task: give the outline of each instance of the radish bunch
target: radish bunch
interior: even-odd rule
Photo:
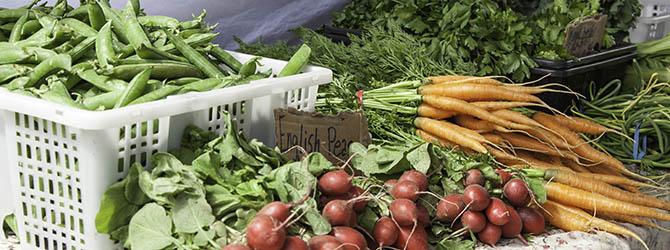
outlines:
[[[451,194],[444,196],[437,206],[436,211],[436,219],[445,223],[451,223],[454,230],[461,231],[464,236],[468,230],[476,234],[479,241],[493,246],[502,238],[519,238],[525,242],[521,236],[521,232],[539,234],[544,232],[544,217],[534,208],[526,207],[531,204],[532,194],[523,179],[513,178],[507,172],[499,170],[498,172],[502,180],[503,196],[510,205],[506,204],[502,199],[491,196],[485,188],[486,180],[480,170],[472,169],[466,172],[464,180],[465,188],[463,194]]]

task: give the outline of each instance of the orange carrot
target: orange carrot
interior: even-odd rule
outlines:
[[[652,208],[629,203],[622,201],[606,197],[602,195],[593,193],[555,182],[549,182],[544,184],[548,199],[559,202],[562,204],[578,207],[584,209],[589,209],[614,213],[658,219],[666,221],[670,221],[670,214],[660,212]]]
[[[604,182],[595,179],[584,177],[578,173],[559,170],[557,169],[545,170],[545,179],[551,180],[590,192],[597,193],[610,198],[638,205],[657,208],[666,210],[670,210],[670,202],[663,201],[650,196],[625,191],[612,186]]]
[[[492,114],[497,116],[503,119],[509,120],[509,121],[530,126],[544,128],[541,124],[534,120],[520,113],[511,110],[505,109],[500,109],[491,112]]]
[[[504,145],[505,143],[503,139],[500,135],[492,133],[482,133],[481,135],[488,141],[494,144],[499,145]]]
[[[562,169],[568,171],[572,171],[572,170],[564,166],[551,164],[537,159],[533,156],[527,151],[521,150],[517,150],[516,152],[519,159],[521,159],[529,163],[531,167],[539,169],[547,170],[552,169]]]
[[[459,131],[448,125],[445,125],[446,122],[432,119],[428,118],[418,117],[414,119],[414,125],[418,128],[423,130],[437,137],[442,138],[455,143],[461,146],[469,148],[481,153],[485,153],[488,151],[480,143],[464,135]]]
[[[569,117],[554,115],[554,119],[559,123],[564,126],[576,132],[595,135],[601,134],[607,132],[612,131],[612,130],[599,124],[590,121],[582,118],[576,117],[571,116]]]
[[[594,173],[605,175],[615,176],[620,177],[626,178],[619,172],[603,164],[599,164],[589,167],[589,170]],[[622,188],[628,191],[636,193],[640,193],[640,191],[636,186],[626,185],[618,185]]]
[[[504,162],[511,163],[511,165],[526,165],[528,164],[522,161],[517,157],[506,152],[492,147],[488,145],[484,145],[492,156],[494,156],[497,160],[501,160]]]
[[[434,84],[464,83],[468,83],[488,85],[501,85],[501,82],[490,77],[465,76],[458,75],[446,75],[442,76],[438,76],[428,77],[426,79],[430,81]]]
[[[501,137],[502,137],[512,145],[519,148],[526,150],[532,151],[554,156],[565,157],[575,160],[578,160],[577,157],[569,152],[563,152],[549,146],[531,138],[526,136],[514,133],[499,133]]]
[[[493,115],[487,111],[474,105],[472,105],[464,101],[457,99],[447,97],[439,96],[427,95],[422,97],[423,101],[439,109],[455,111],[460,112],[471,115],[480,119],[485,120],[503,127],[522,130],[527,130],[531,128],[525,125],[513,123]]]
[[[453,148],[452,149],[457,147],[457,145],[445,139],[437,137],[427,132],[420,129],[417,129],[415,134],[419,135],[422,140],[441,146],[449,148]]]
[[[434,85],[423,85],[416,91],[422,95],[434,95],[455,98],[467,101],[486,101],[501,100],[512,101],[529,102],[542,103],[541,99],[535,96],[528,94],[510,91],[502,87],[498,86],[473,84],[441,84],[437,85],[433,84]]]
[[[567,231],[582,231],[587,232],[594,228],[600,229],[609,232],[633,237],[642,243],[646,249],[649,249],[644,241],[636,234],[629,230],[615,224],[593,216],[576,207],[568,206],[548,199],[542,206],[545,209],[540,209],[550,224]]]
[[[541,112],[537,112],[533,117],[533,119],[559,134],[566,139],[569,145],[576,146],[573,150],[574,152],[588,160],[597,163],[602,162],[608,166],[612,167],[624,174],[641,179],[648,179],[648,178],[632,172],[626,168],[622,163],[613,157],[595,149],[581,139],[577,134],[562,126],[551,116]]]
[[[531,130],[526,130],[526,132],[530,134],[532,137],[536,138],[541,141],[550,145],[556,147],[560,149],[569,150],[571,149],[571,146],[563,139],[559,137],[553,133],[545,129],[541,128],[535,128]]]
[[[580,175],[586,177],[601,181],[609,184],[616,185],[627,185],[635,187],[642,187],[657,188],[657,187],[653,185],[632,180],[622,176],[616,176],[604,174],[594,173],[580,173]]]
[[[487,121],[481,120],[479,120],[471,116],[467,115],[457,115],[454,119],[455,123],[459,125],[466,128],[476,131],[480,133],[486,132],[490,132],[496,130],[495,125]]]
[[[561,160],[563,164],[563,165],[568,167],[574,171],[580,173],[591,173],[588,169],[572,160],[567,159],[563,159]]]
[[[666,232],[670,232],[670,229],[668,229],[664,228],[649,220],[633,216],[626,215],[615,213],[609,213],[601,211],[597,211],[596,216],[608,219],[616,220],[622,222],[652,227],[660,230]]]
[[[517,102],[497,101],[484,101],[480,102],[471,102],[471,105],[472,104],[488,111],[506,109],[526,106],[538,106],[543,107],[543,105],[529,102]]]
[[[436,119],[443,119],[451,117],[457,114],[458,114],[458,112],[452,111],[447,111],[439,109],[425,103],[423,103],[418,106],[417,113],[419,116],[431,118]]]

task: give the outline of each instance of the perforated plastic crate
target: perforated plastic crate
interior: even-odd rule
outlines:
[[[640,17],[638,17],[636,27],[630,30],[630,41],[636,43],[659,39],[667,35],[670,31],[670,1],[666,0],[640,0],[642,7]]]
[[[200,93],[192,93],[169,97],[163,100],[101,112],[86,111],[8,92],[0,87],[0,121],[4,121],[0,135],[0,154],[5,154],[0,163],[4,171],[9,170],[8,176],[0,176],[0,183],[10,180],[12,196],[11,203],[16,215],[22,250],[37,249],[100,250],[123,248],[111,241],[108,235],[96,233],[94,221],[103,192],[110,185],[124,177],[130,164],[137,161],[148,166],[150,157],[154,152],[162,152],[178,147],[185,127],[190,124],[216,132],[220,135],[224,135],[225,123],[219,112],[226,110],[236,118],[241,128],[252,138],[256,138],[269,145],[275,145],[273,108],[294,107],[301,110],[312,111],[315,103],[318,85],[332,82],[332,71],[324,68],[308,66],[303,73],[288,77],[257,80],[249,84]],[[271,68],[278,73],[287,62],[263,58],[261,70]],[[252,56],[230,52],[241,61],[247,61]]]

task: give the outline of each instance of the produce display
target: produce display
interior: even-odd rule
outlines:
[[[191,21],[181,22],[173,18],[162,16],[147,16],[140,12],[139,1],[128,1],[124,11],[113,10],[106,1],[92,1],[75,9],[69,6],[65,0],[60,0],[54,6],[36,5],[37,1],[18,9],[0,10],[0,20],[6,30],[0,30],[0,48],[8,54],[0,62],[0,86],[15,92],[83,109],[100,111],[159,100],[171,95],[205,91],[248,83],[253,80],[271,77],[273,72],[257,72],[256,67],[258,63],[256,58],[242,64],[227,52],[211,42],[219,34],[209,33],[215,26],[209,26],[203,22],[206,12]],[[308,60],[309,48],[305,47],[296,53],[290,62],[276,77],[282,77],[297,74]]]
[[[77,9],[60,0],[50,7],[37,0],[21,8],[0,10],[0,78],[0,87],[16,93],[87,110],[101,111],[160,100],[170,95],[207,91],[244,84],[262,78],[291,76],[300,73],[307,63],[333,70],[333,82],[319,87],[316,100],[305,104],[319,113],[364,112],[373,139],[371,144],[348,143],[348,158],[332,160],[318,152],[309,152],[297,145],[284,152],[247,136],[241,128],[253,120],[233,118],[242,110],[209,110],[226,124],[215,128],[188,123],[178,147],[148,153],[150,161],[131,162],[125,178],[111,180],[100,201],[92,229],[127,250],[189,249],[258,250],[471,249],[484,246],[497,248],[503,238],[529,246],[539,246],[536,237],[546,236],[553,229],[588,232],[598,230],[625,237],[650,250],[656,245],[644,235],[619,224],[628,223],[667,233],[670,220],[667,175],[659,171],[670,166],[668,133],[670,129],[669,38],[638,44],[638,59],[628,67],[625,79],[591,84],[589,93],[582,95],[559,83],[539,84],[528,80],[534,57],[561,60],[573,58],[563,47],[566,26],[583,17],[600,13],[610,16],[602,46],[606,48],[626,39],[628,29],[634,26],[642,4],[629,0],[478,1],[353,1],[333,18],[335,27],[363,29],[362,36],[350,36],[351,44],[337,43],[317,31],[302,27],[291,30],[303,40],[299,46],[289,46],[287,42],[246,44],[237,38],[241,52],[255,56],[243,63],[211,41],[216,37],[213,26],[204,22],[205,13],[183,22],[170,17],[146,15],[137,0],[128,0],[123,10],[112,9],[107,0],[83,1]],[[568,115],[546,104],[538,95],[544,93],[578,96],[579,102]],[[289,60],[280,72],[258,72],[260,57]],[[18,232],[23,214],[5,217],[2,229]],[[282,99],[296,98],[305,92],[288,92]],[[293,149],[299,157],[292,160],[284,155]],[[134,137],[143,132],[141,128],[125,134]]]

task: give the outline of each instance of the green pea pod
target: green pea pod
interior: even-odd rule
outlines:
[[[124,23],[126,35],[129,40],[130,44],[137,50],[143,45],[151,44],[146,34],[138,21],[134,10],[132,1],[128,1],[123,11],[122,15]],[[137,51],[140,57],[144,58],[143,53],[139,53],[142,51]],[[152,58],[146,58],[147,59],[154,59]]]
[[[63,43],[57,47],[53,49],[53,51],[60,54],[65,53],[69,54],[70,51],[80,43],[87,39],[87,38],[82,36],[78,36],[76,37],[71,39]]]
[[[66,105],[73,107],[84,109],[85,107],[72,99],[65,86],[62,82],[57,80],[58,81],[52,81],[49,85],[49,90],[39,95],[41,98],[49,101]]]
[[[87,24],[79,20],[72,18],[65,18],[59,21],[61,22],[61,23],[73,29],[76,34],[81,36],[88,37],[94,37],[96,36],[98,32],[93,28]]]
[[[169,81],[167,84],[168,85],[173,85],[180,86],[194,82],[202,80],[203,79],[192,77],[183,77],[185,78],[181,78]]]
[[[47,40],[42,47],[45,48],[54,48],[72,38],[73,34],[74,33],[72,29],[66,26],[62,25],[56,25],[55,28]]]
[[[97,36],[95,37],[91,37],[87,38],[78,44],[67,53],[71,56],[71,57],[73,61],[77,61],[87,52],[93,48],[96,42],[97,38]]]
[[[239,72],[239,75],[243,77],[247,77],[256,73],[256,70],[258,62],[262,57],[258,56],[257,56],[248,60],[241,68]]]
[[[95,43],[98,62],[103,68],[107,67],[109,65],[114,63],[116,59],[115,60],[116,53],[113,47],[111,33],[111,28],[112,22],[110,21],[105,24],[100,30],[97,35],[96,43]]]
[[[97,110],[101,107],[104,107],[104,109],[109,109],[113,108],[116,103],[120,98],[124,91],[122,90],[116,90],[118,91],[113,91],[91,97],[85,98],[83,100],[83,104],[87,109],[92,110]]]
[[[139,48],[136,49],[137,54],[142,58],[145,59],[166,59],[188,63],[189,63],[189,60],[183,57],[171,54],[167,52],[163,51],[162,51],[151,46],[146,44],[141,44]]]
[[[178,28],[182,30],[192,29],[196,29],[201,27],[202,22],[205,17],[206,17],[207,11],[203,9],[203,13],[199,16],[197,17],[193,16],[194,18],[194,20],[183,22],[178,25]]]
[[[103,1],[98,1],[99,5],[102,9],[103,13],[107,20],[111,20],[112,24],[112,28],[114,32],[123,43],[130,43],[126,33],[123,20],[115,10],[111,8],[107,2]]]
[[[137,18],[141,25],[147,27],[166,28],[171,29],[175,29],[179,25],[179,21],[176,19],[171,17],[161,16],[138,16]]]
[[[4,65],[0,65],[0,83],[2,83],[9,80],[20,76],[25,74],[31,70],[31,68],[23,65],[15,64],[2,64]]]
[[[169,40],[173,43],[183,56],[184,56],[199,69],[206,75],[211,78],[217,78],[221,79],[225,77],[225,74],[222,72],[206,58],[201,54],[193,48],[187,44],[184,40],[175,35],[170,32],[165,31]]]
[[[14,22],[17,20],[27,12],[29,12],[29,19],[35,19],[35,14],[28,9],[24,8],[20,8],[16,9],[8,9],[0,10],[0,21],[9,22]]]
[[[145,103],[157,100],[162,99],[175,92],[180,90],[183,87],[179,86],[167,86],[163,87],[148,93],[136,99],[127,105],[133,105],[138,104]]]
[[[10,92],[26,96],[33,97],[37,97],[36,95],[29,91],[20,89],[15,89],[17,90],[13,90]]]
[[[115,104],[114,108],[118,108],[126,106],[131,102],[141,96],[144,90],[151,75],[152,69],[150,68],[144,70],[135,76],[130,82],[128,86],[124,91],[119,99]]]
[[[193,47],[196,47],[210,42],[219,34],[213,33],[204,33],[202,34],[198,34],[191,36],[183,41],[187,42],[186,43]],[[165,51],[169,53],[177,53],[179,52],[174,45],[175,44],[170,43],[158,49]]]
[[[132,5],[132,7],[134,15],[138,15],[140,12],[140,1],[138,0],[129,0],[128,3],[130,5]]]
[[[36,20],[28,20],[23,26],[22,32],[22,36],[26,36],[28,34],[32,34],[36,32],[42,28],[41,24]]]
[[[119,65],[113,68],[111,72],[112,77],[125,80],[130,80],[137,74],[143,70],[152,68],[152,79],[173,79],[187,77],[195,77],[202,78],[203,76],[202,72],[197,68],[191,65],[180,63],[172,63],[168,64],[164,63],[145,63],[143,64],[135,64]]]
[[[49,14],[49,15],[53,16],[60,17],[64,16],[67,11],[68,7],[67,0],[58,0],[58,1],[54,6]]]
[[[27,21],[29,13],[30,12],[27,12],[19,18],[13,27],[9,37],[8,42],[18,42],[21,38],[22,33],[24,25]]]
[[[17,82],[13,81],[6,87],[11,90],[14,89],[31,87],[39,81],[50,74],[55,73],[58,69],[70,70],[71,66],[71,59],[69,55],[64,54],[60,54],[43,61],[34,68],[28,75],[27,81],[21,80]]]
[[[87,6],[87,10],[90,24],[92,28],[96,30],[100,30],[105,24],[107,22],[104,15],[103,11],[100,6],[96,1],[91,1]]]
[[[0,42],[4,42],[8,41],[8,37],[5,35],[3,34],[5,33],[0,32]]]
[[[222,82],[222,80],[221,79],[213,78],[207,78],[209,79],[205,79],[187,84],[182,86],[183,87],[179,92],[179,94],[181,94],[194,91],[197,92],[203,92],[211,90],[215,88],[218,84]]]
[[[231,55],[229,53],[222,49],[217,45],[213,45],[210,50],[212,55],[216,58],[234,71],[234,72],[239,73],[242,67],[242,63],[236,59]]]
[[[3,54],[0,54],[0,64],[5,64],[21,62],[26,60],[31,57],[31,54],[24,49],[15,47],[10,48],[8,47],[2,50]]]
[[[98,75],[93,69],[88,69],[90,70],[85,70],[81,71],[77,74],[80,78],[90,83],[94,86],[104,91],[110,92],[117,90],[122,90],[126,88],[128,84],[125,81],[111,78],[112,77],[102,75]]]
[[[80,20],[85,20],[88,16],[88,8],[89,4],[83,4],[78,7],[66,13],[64,17],[69,18],[74,18]]]
[[[293,75],[299,73],[309,60],[311,52],[311,48],[304,43],[297,52],[290,58],[288,62],[280,72],[278,77],[283,77]]]

